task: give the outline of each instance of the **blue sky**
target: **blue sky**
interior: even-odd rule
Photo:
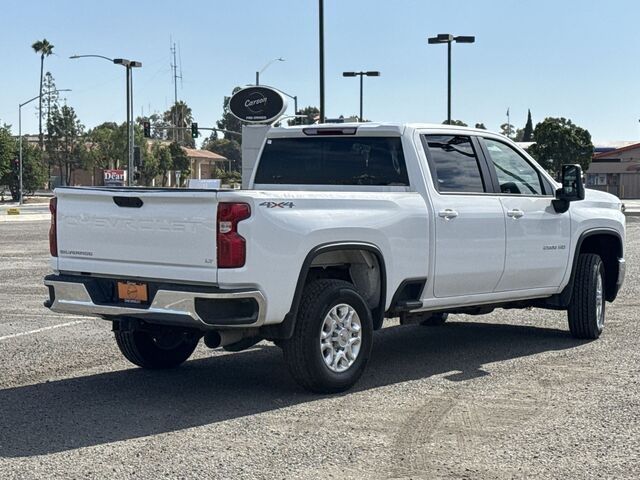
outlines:
[[[446,118],[446,46],[426,44],[426,37],[440,33],[477,36],[475,45],[453,45],[453,117],[469,123],[484,122],[489,129],[497,130],[509,106],[513,125],[523,127],[529,107],[535,123],[549,116],[564,116],[590,130],[595,140],[632,140],[640,138],[640,31],[637,27],[640,7],[638,0],[538,0],[534,2],[498,0],[471,1],[455,0],[325,0],[326,74],[326,107],[328,116],[349,115],[358,112],[358,80],[340,76],[343,70],[381,70],[381,77],[365,79],[365,117],[377,121],[413,121],[440,122]],[[45,37],[55,45],[55,55],[46,59],[45,68],[54,74],[58,88],[72,88],[65,96],[87,128],[108,120],[121,122],[125,119],[124,69],[98,59],[68,60],[72,54],[97,54],[141,60],[144,66],[134,73],[135,114],[164,111],[173,101],[170,61],[170,36],[179,44],[183,78],[177,94],[192,107],[196,121],[202,126],[211,126],[221,115],[223,97],[235,86],[254,82],[255,71],[276,56],[287,60],[271,65],[263,74],[260,81],[298,96],[300,106],[318,105],[317,0],[149,1],[25,1],[4,0],[0,22],[0,57],[3,66],[0,81],[0,121],[12,124],[17,132],[17,105],[38,93],[39,59],[29,47],[34,41]],[[23,131],[37,132],[37,116],[31,105],[23,113]]]

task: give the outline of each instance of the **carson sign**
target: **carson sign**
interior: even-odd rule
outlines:
[[[279,91],[269,87],[261,86],[249,86],[238,91],[230,98],[229,105],[229,111],[239,120],[251,123],[269,123],[275,121],[283,114],[287,107],[287,103],[284,97]]]

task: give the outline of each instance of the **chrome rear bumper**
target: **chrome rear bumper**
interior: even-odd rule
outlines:
[[[50,276],[45,279],[44,284],[50,288],[50,299],[44,304],[54,312],[107,318],[130,317],[161,324],[187,326],[200,329],[238,328],[255,327],[261,326],[264,322],[266,302],[262,292],[255,290],[223,291],[212,293],[174,289],[168,290],[158,289],[148,306],[128,306],[124,304],[106,304],[94,301],[83,281],[68,281]],[[234,305],[233,301],[254,300],[257,306],[255,313],[249,317],[238,318],[230,314],[228,319],[222,319],[218,317],[214,320],[206,318],[201,309],[196,307],[196,299],[200,302],[212,301],[208,310],[215,309],[216,301],[228,301],[225,306]]]

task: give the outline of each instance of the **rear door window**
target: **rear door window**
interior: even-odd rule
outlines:
[[[273,184],[304,185],[356,185],[379,186],[409,186],[409,182],[400,137],[347,137],[279,138],[267,139],[257,168],[254,183],[266,185]]]
[[[470,137],[457,135],[426,135],[425,140],[430,159],[430,165],[434,183],[438,191],[442,193],[484,193],[486,189],[481,172],[478,158]]]

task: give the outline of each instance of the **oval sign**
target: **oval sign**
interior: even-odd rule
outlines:
[[[229,105],[230,113],[240,120],[251,123],[269,123],[275,121],[283,114],[287,107],[287,103],[284,97],[278,90],[264,86],[250,86],[242,89],[237,92],[230,98]]]

